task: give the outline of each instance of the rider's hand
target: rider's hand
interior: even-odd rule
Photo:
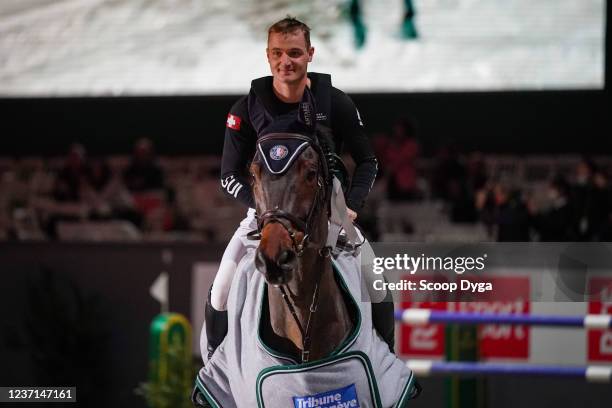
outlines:
[[[349,208],[347,208],[347,214],[352,223],[353,222],[354,222],[357,217],[357,213]]]

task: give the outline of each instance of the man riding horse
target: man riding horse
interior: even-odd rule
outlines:
[[[254,261],[269,283],[282,286],[287,284],[287,290],[266,292],[272,306],[282,299],[287,307],[268,310],[266,323],[271,330],[263,330],[264,341],[284,349],[295,358],[298,354],[302,363],[326,357],[356,325],[353,320],[357,307],[343,301],[332,307],[343,309],[338,313],[323,313],[327,316],[341,316],[331,332],[325,331],[320,318],[310,325],[319,290],[338,290],[337,280],[331,272],[331,262],[307,266],[302,270],[318,270],[314,284],[310,275],[308,290],[303,288],[304,278],[292,280],[290,271],[298,271],[305,260],[301,256],[305,246],[317,241],[321,244],[317,251],[327,256],[337,237],[332,238],[332,245],[324,245],[328,240],[327,209],[317,208],[324,217],[318,219],[324,226],[307,231],[315,207],[322,197],[329,201],[333,177],[347,179],[337,155],[345,145],[357,165],[348,190],[344,219],[355,220],[374,181],[377,165],[357,109],[347,95],[331,86],[330,75],[307,73],[308,63],[312,61],[314,49],[310,44],[308,25],[289,17],[276,23],[269,29],[267,55],[273,77],[254,79],[249,95],[240,99],[228,114],[222,165],[222,186],[225,192],[248,206],[249,210],[227,247],[206,304],[205,333],[209,361],[227,333],[227,304],[230,287],[239,263],[247,251],[249,231],[259,230],[260,246]],[[302,212],[308,206],[308,214],[293,214],[280,204],[289,194],[269,208],[270,188],[261,180],[288,183],[289,178],[281,177],[289,168],[303,195],[307,195],[309,183],[318,187],[315,201],[292,197],[289,202],[302,202]],[[376,329],[392,352],[394,339],[393,303],[388,302],[373,303],[367,314],[372,320]],[[311,343],[312,327],[320,328],[319,333],[337,341]],[[261,150],[251,166],[255,192],[244,173],[247,164],[256,152],[256,148]],[[288,132],[294,136],[287,141],[273,131],[276,126],[286,137]],[[196,387],[193,401],[205,401]],[[284,192],[295,191],[295,185],[289,182]],[[323,180],[319,179],[322,169],[328,174]],[[281,249],[283,236],[287,248]],[[301,307],[308,300],[310,308]],[[275,174],[272,168],[282,165]],[[254,206],[260,214],[256,220]],[[323,238],[310,234],[326,234]]]

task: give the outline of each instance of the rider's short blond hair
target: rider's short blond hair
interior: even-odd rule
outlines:
[[[308,49],[311,47],[310,38],[310,27],[296,18],[289,15],[283,19],[278,21],[271,26],[268,30],[268,41],[270,34],[275,33],[279,33],[286,34],[293,33],[297,31],[301,31],[304,35],[305,41]]]

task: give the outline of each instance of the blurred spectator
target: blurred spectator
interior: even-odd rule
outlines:
[[[452,222],[463,223],[472,223],[478,221],[478,214],[474,202],[475,191],[471,187],[471,181],[468,177],[468,170],[463,163],[458,150],[454,144],[450,144],[441,148],[436,156],[432,177],[432,191],[434,196],[443,200],[450,206],[450,218]]]
[[[380,159],[384,164],[387,175],[387,186],[388,198],[393,201],[418,199],[422,196],[418,188],[418,181],[415,163],[420,151],[420,147],[416,137],[416,131],[414,123],[407,119],[401,119],[396,122],[393,127],[391,140],[386,147],[384,156]]]
[[[79,144],[75,144],[70,147],[64,164],[58,173],[51,194],[52,200],[41,199],[36,201],[35,205],[41,214],[47,235],[52,238],[56,238],[58,234],[57,230],[59,222],[76,222],[90,220],[105,220],[120,219],[129,221],[136,226],[142,225],[142,217],[135,211],[131,197],[123,185],[120,177],[113,175],[106,161],[100,158],[88,159],[85,148]]]
[[[569,200],[569,194],[570,186],[566,179],[558,175],[549,183],[547,191],[547,203],[545,207],[539,211],[533,208],[529,208],[532,215],[532,225],[539,237],[539,241],[552,242],[561,242],[570,241],[575,238],[575,231],[572,216],[572,209]]]
[[[594,241],[601,240],[609,224],[609,217],[611,204],[610,191],[608,183],[608,178],[605,172],[597,167],[593,161],[585,157],[576,165],[572,184],[570,197],[573,214],[574,227],[576,231],[576,240],[581,241]]]
[[[496,213],[496,207],[495,198],[493,192],[493,185],[488,183],[475,193],[475,208],[479,213],[480,220],[486,227],[488,237],[493,238],[496,233],[495,229],[496,219],[495,221]]]
[[[599,169],[594,172],[593,177],[592,204],[590,208],[589,215],[590,236],[591,240],[608,242],[612,240],[612,189],[609,183],[608,175],[603,170]]]
[[[87,176],[88,172],[86,162],[86,152],[84,147],[80,144],[73,144],[70,147],[63,165],[57,174],[51,194],[52,201],[40,200],[36,205],[41,212],[42,223],[46,234],[52,238],[57,238],[57,227],[59,222],[64,221],[77,221],[86,219],[89,212],[87,207],[81,200],[83,193],[83,188],[87,181]]]
[[[145,138],[141,138],[135,144],[131,161],[124,173],[124,182],[130,192],[140,192],[154,190],[160,190],[164,188],[164,174],[162,169],[156,161],[153,145],[150,139]]]
[[[52,194],[54,199],[61,202],[78,202],[81,198],[81,186],[86,183],[88,170],[86,163],[86,152],[84,147],[80,144],[73,144],[70,148],[64,164],[57,175]]]
[[[502,242],[523,242],[530,241],[529,229],[530,223],[529,215],[527,207],[524,202],[520,190],[516,189],[510,189],[505,185],[500,183],[494,188],[494,193],[497,211],[496,210],[497,233],[497,241]]]
[[[572,219],[577,233],[576,238],[579,241],[583,241],[588,240],[589,221],[588,216],[589,209],[591,202],[591,196],[592,182],[591,178],[594,168],[593,163],[587,158],[582,158],[575,168],[571,188],[571,193],[570,198],[573,212]]]
[[[106,160],[102,158],[91,158],[88,164],[86,174],[87,183],[83,184],[81,197],[88,206],[90,210],[89,218],[101,220],[104,219],[120,219],[129,221],[137,227],[142,227],[142,216],[136,211],[133,201],[122,180],[118,174],[113,174]]]
[[[447,144],[438,150],[434,159],[434,166],[432,174],[432,179],[431,183],[432,193],[435,198],[439,198],[448,202],[451,198],[451,190],[458,190],[450,186],[464,183],[466,179],[466,171],[465,167],[461,162],[459,152],[454,144]]]
[[[527,206],[523,199],[521,191],[517,189],[511,188],[507,182],[498,182],[487,186],[476,194],[476,206],[481,212],[481,218],[488,228],[490,236],[495,236],[495,239],[500,242],[523,242],[530,241],[530,236],[529,232],[530,224],[530,218]]]
[[[479,152],[473,152],[469,157],[466,168],[468,187],[471,192],[474,193],[485,187],[488,177],[485,160],[483,154]]]
[[[135,207],[144,219],[143,228],[148,231],[166,231],[170,229],[170,223],[166,213],[168,209],[167,205],[167,195],[165,189],[164,171],[157,162],[153,145],[150,139],[142,138],[135,143],[130,163],[123,174],[124,183],[131,194]]]
[[[89,182],[89,186],[94,190],[98,192],[102,191],[110,184],[112,176],[111,170],[108,164],[105,159],[97,157],[99,158],[92,158],[89,160],[89,164],[87,168],[87,177]]]

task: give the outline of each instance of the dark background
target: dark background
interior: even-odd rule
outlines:
[[[151,321],[160,311],[160,304],[149,295],[149,288],[162,271],[169,273],[169,309],[191,319],[191,274],[194,263],[218,261],[224,250],[223,245],[179,244],[132,243],[30,243],[0,243],[0,272],[2,279],[0,290],[0,386],[76,386],[79,405],[86,407],[144,407],[144,400],[133,392],[136,387],[147,380],[149,351],[148,346]],[[171,265],[163,263],[162,251],[172,251]]]
[[[412,117],[418,125],[418,134],[426,154],[432,154],[436,147],[445,142],[454,141],[465,151],[517,153],[612,153],[612,143],[605,141],[611,134],[609,91],[560,91],[382,94],[352,94],[370,133],[388,130],[395,119],[404,116]],[[25,155],[30,154],[53,155],[63,154],[71,143],[78,141],[84,144],[91,154],[128,153],[135,139],[146,136],[155,142],[157,151],[163,154],[221,154],[226,113],[239,96],[169,96],[162,97],[50,98],[2,99],[0,105],[3,119],[0,123],[0,155]]]

